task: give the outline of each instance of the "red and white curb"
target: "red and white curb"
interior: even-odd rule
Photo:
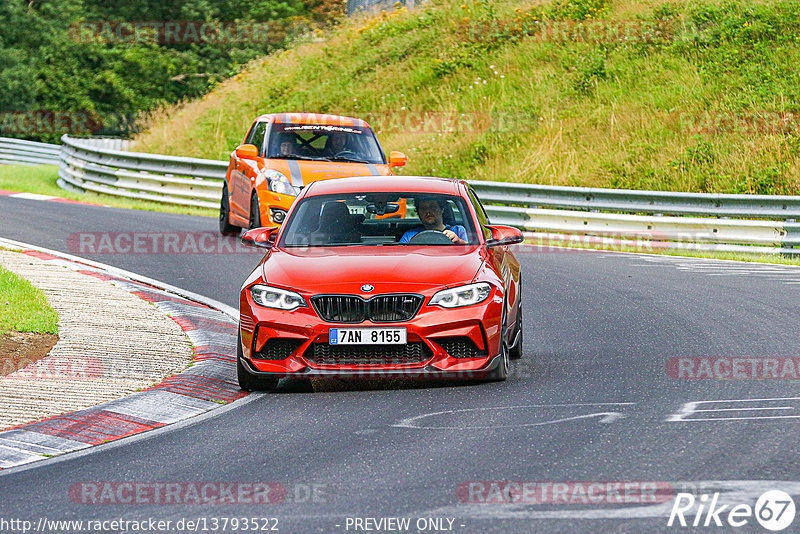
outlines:
[[[109,281],[151,303],[175,320],[192,342],[194,354],[193,363],[186,371],[168,378],[148,389],[85,409],[22,425],[0,432],[0,468],[4,469],[83,449],[157,428],[203,414],[247,396],[238,386],[235,368],[237,331],[236,310],[211,300],[130,273],[94,262],[0,238],[0,246],[23,249],[25,253],[47,261],[57,262],[75,271]]]
[[[86,205],[103,206],[100,204],[79,201],[55,196],[39,194],[35,193],[17,192],[8,191],[4,190],[0,190],[0,196],[6,196],[11,198],[15,198],[29,200],[51,201],[65,203]]]

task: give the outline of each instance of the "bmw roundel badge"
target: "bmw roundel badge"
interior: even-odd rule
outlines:
[[[370,292],[374,290],[374,288],[372,285],[368,284],[365,284],[361,286],[361,291],[366,292]]]

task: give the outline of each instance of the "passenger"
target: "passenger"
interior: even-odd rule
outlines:
[[[355,221],[346,204],[342,202],[332,201],[324,203],[321,210],[318,229],[311,236],[311,243],[316,245],[333,244],[356,244],[361,242],[361,235],[355,227]]]

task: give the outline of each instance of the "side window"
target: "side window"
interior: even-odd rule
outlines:
[[[264,139],[267,128],[268,123],[264,122],[259,122],[254,125],[248,137],[247,143],[255,145],[258,149],[259,155],[263,156],[264,148]]]
[[[490,230],[486,227],[489,223],[488,217],[482,205],[472,189],[470,187],[469,192],[470,199],[472,203],[478,218],[479,223],[484,234],[485,239],[490,239],[492,234]]]
[[[254,123],[256,124],[251,125],[251,127],[246,135],[242,144],[250,144],[253,137],[258,123]]]

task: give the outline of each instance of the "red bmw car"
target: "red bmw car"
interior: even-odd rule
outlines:
[[[490,225],[482,205],[466,182],[439,178],[394,176],[381,178],[359,177],[313,182],[300,192],[281,227],[256,228],[243,235],[243,243],[266,248],[266,255],[242,286],[240,297],[240,334],[237,371],[242,390],[273,390],[281,377],[311,378],[324,376],[367,377],[400,375],[505,380],[509,370],[509,360],[521,357],[522,329],[521,282],[519,264],[509,246],[522,241],[522,233],[513,227]]]

